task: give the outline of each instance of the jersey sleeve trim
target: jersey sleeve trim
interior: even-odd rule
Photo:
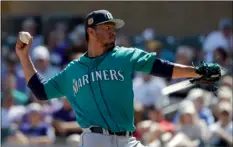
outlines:
[[[156,76],[171,79],[169,78],[173,78],[172,77],[173,72],[174,64],[168,61],[156,58],[153,64],[150,74]]]
[[[28,86],[36,97],[37,99],[42,100],[48,100],[48,98],[45,91],[44,84],[46,82],[43,78],[39,73],[35,73],[30,79],[28,83]]]

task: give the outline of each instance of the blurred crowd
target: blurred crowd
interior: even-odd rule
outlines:
[[[147,28],[140,34],[132,36],[127,36],[123,32],[119,32],[116,42],[118,46],[136,47],[149,52],[156,52],[158,57],[169,61],[187,65],[198,65],[201,61],[217,63],[221,66],[225,74],[220,82],[210,88],[207,86],[195,86],[186,90],[181,95],[179,93],[167,96],[162,93],[162,89],[169,85],[185,79],[178,79],[174,80],[151,76],[143,73],[135,73],[133,79],[135,107],[135,122],[136,130],[133,135],[144,144],[150,147],[174,146],[229,146],[233,144],[232,113],[232,58],[233,52],[232,24],[231,20],[224,18],[219,21],[219,27],[208,34],[192,35],[179,38],[172,36],[167,36],[157,35],[155,28]],[[14,51],[15,44],[17,37],[17,33],[12,35],[2,31],[2,40],[1,49],[2,57],[1,78],[2,82],[1,91],[1,118],[2,122],[1,129],[1,137],[2,143],[22,145],[31,144],[52,144],[60,138],[66,138],[67,143],[76,147],[79,141],[82,130],[77,123],[75,117],[75,113],[68,102],[65,97],[60,98],[49,101],[38,101],[27,87],[21,65]],[[20,31],[28,31],[33,37],[33,43],[30,54],[37,70],[44,77],[48,79],[54,76],[66,66],[71,61],[78,58],[83,53],[87,50],[86,45],[84,25],[81,23],[71,29],[68,24],[62,21],[54,22],[50,29],[43,33],[37,33],[38,24],[32,17],[23,19],[21,26]],[[182,97],[178,100],[174,101],[174,97]]]

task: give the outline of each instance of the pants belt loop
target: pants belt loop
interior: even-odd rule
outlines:
[[[108,135],[109,135],[109,134],[108,130],[107,130],[103,128],[102,127],[103,133],[103,134]]]
[[[129,137],[129,131],[126,132],[126,137]]]

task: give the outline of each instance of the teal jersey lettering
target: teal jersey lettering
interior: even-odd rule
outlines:
[[[129,131],[135,131],[134,120],[133,89],[132,76],[135,71],[141,71],[149,74],[155,61],[156,53],[148,53],[139,49],[120,47],[116,46],[112,51],[107,52],[100,56],[95,58],[89,58],[83,55],[78,59],[73,61],[61,72],[54,77],[48,80],[45,84],[45,90],[49,99],[64,96],[67,98],[75,111],[78,124],[83,128],[86,128],[92,126],[99,126],[116,132]]]

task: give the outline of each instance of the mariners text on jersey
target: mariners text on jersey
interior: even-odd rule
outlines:
[[[73,87],[74,95],[76,95],[79,89],[86,85],[87,84],[91,83],[90,82],[89,80],[91,80],[91,82],[100,81],[104,80],[107,81],[109,80],[114,81],[114,80],[119,81],[124,81],[124,79],[123,72],[121,70],[115,71],[117,70],[102,70],[98,71],[94,71],[89,74],[90,75],[86,74],[81,77],[74,79],[73,80]]]

